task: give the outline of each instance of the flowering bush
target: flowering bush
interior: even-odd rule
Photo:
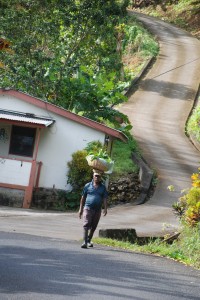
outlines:
[[[186,194],[179,198],[178,202],[174,204],[173,203],[173,208],[178,215],[179,215],[180,219],[190,226],[196,226],[199,224],[200,220],[200,167],[198,173],[194,173],[191,177],[192,183],[192,187],[188,190]]]
[[[195,173],[191,176],[192,182],[192,186],[197,187],[199,187],[200,189],[200,173]],[[200,168],[199,169],[200,171]]]

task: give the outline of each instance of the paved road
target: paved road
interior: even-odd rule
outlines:
[[[4,232],[12,232],[29,234],[39,236],[43,236],[55,238],[62,238],[62,239],[79,241],[82,237],[82,220],[79,219],[77,213],[68,213],[44,211],[35,210],[29,209],[30,210],[16,208],[0,207],[0,230]],[[106,217],[102,217],[99,224],[98,229],[114,228],[134,228],[139,236],[161,236],[167,233],[175,230],[178,226],[178,220],[172,212],[171,208],[161,207],[154,207],[154,209],[145,205],[140,206],[124,205],[122,206],[118,206],[108,210],[108,214]],[[94,233],[96,238],[98,235],[98,230]],[[171,226],[165,226],[166,224]]]
[[[173,202],[177,200],[180,195],[180,191],[190,186],[190,177],[192,173],[197,171],[200,163],[200,154],[193,146],[185,135],[185,124],[188,116],[193,106],[194,99],[198,89],[200,72],[200,41],[192,37],[184,31],[157,19],[136,13],[137,17],[145,24],[145,26],[157,36],[160,43],[160,53],[154,65],[139,85],[138,89],[119,110],[128,115],[133,127],[133,134],[137,140],[142,151],[144,157],[152,169],[156,170],[158,177],[158,184],[154,195],[148,204],[162,206],[170,207]],[[175,185],[175,192],[172,193],[166,189],[170,185]]]
[[[84,250],[80,248],[77,242],[71,242],[58,239],[31,236],[31,235],[0,233],[0,300],[46,300],[83,299],[108,300],[122,299],[143,300],[198,300],[200,293],[200,272],[168,259],[161,258],[153,256],[126,252],[120,250],[97,246],[96,248]]]

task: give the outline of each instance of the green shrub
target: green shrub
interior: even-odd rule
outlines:
[[[88,143],[85,149],[83,150],[79,150],[72,154],[72,159],[71,161],[67,163],[68,167],[68,172],[67,177],[68,175],[67,183],[71,184],[72,190],[72,191],[66,193],[60,197],[60,202],[59,200],[58,206],[63,210],[76,210],[79,206],[82,189],[87,182],[91,181],[92,177],[92,169],[88,164],[86,157],[90,151],[98,151],[101,147],[102,149],[102,144],[98,141],[94,141],[89,143]]]
[[[92,176],[92,170],[88,165],[86,158],[86,157],[88,154],[89,153],[85,150],[80,150],[72,154],[72,160],[67,164],[69,169],[67,183],[69,183],[72,187],[74,192],[75,191],[81,191],[84,185],[91,180]]]
[[[200,141],[200,124],[199,126],[200,122],[200,105],[196,107],[193,112],[187,124],[187,129],[188,133],[194,136],[199,143]]]
[[[75,210],[79,207],[81,194],[82,190],[84,186],[87,182],[91,181],[92,175],[92,170],[88,165],[86,158],[87,154],[89,153],[85,150],[79,150],[72,154],[72,159],[71,161],[67,163],[68,167],[67,182],[71,185],[72,189],[70,192],[65,192],[59,195],[59,200],[57,204],[56,203],[56,208],[62,210]]]
[[[79,191],[75,191],[65,192],[63,191],[59,193],[59,195],[58,200],[55,205],[55,209],[63,211],[69,210],[67,211],[71,210],[73,211],[78,209],[79,208],[81,195]]]

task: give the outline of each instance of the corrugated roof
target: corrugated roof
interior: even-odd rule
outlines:
[[[51,118],[41,117],[35,115],[31,113],[25,113],[13,111],[4,110],[0,110],[0,119],[8,120],[13,121],[23,122],[30,123],[34,124],[43,125],[46,127],[47,127],[53,123],[55,121]]]

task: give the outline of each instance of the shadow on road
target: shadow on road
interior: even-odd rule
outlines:
[[[63,295],[66,297],[80,297],[93,294],[97,296],[97,299],[107,296],[124,299],[133,299],[138,300],[144,299],[141,295],[147,293],[149,299],[156,299],[150,296],[157,295],[158,299],[170,299],[176,297],[176,299],[195,300],[199,299],[198,295],[195,297],[191,295],[191,290],[198,289],[197,280],[197,272],[189,268],[185,271],[186,266],[161,258],[140,254],[136,254],[104,248],[83,249],[75,250],[80,246],[76,243],[72,243],[60,240],[46,239],[16,234],[12,234],[8,235],[0,233],[3,246],[0,249],[0,272],[1,284],[0,294],[18,294],[27,295],[33,292],[37,297],[32,299],[40,299],[39,295],[49,295],[49,299],[54,299],[54,295]],[[20,244],[20,246],[15,245],[15,242]],[[191,282],[193,282],[193,288],[191,288]]]
[[[164,97],[179,100],[190,101],[194,99],[194,95],[196,94],[196,91],[183,84],[168,82],[161,80],[149,79],[145,79],[140,85],[140,90],[147,91],[155,92],[155,93]],[[162,75],[162,74],[159,74],[161,75],[155,77],[163,76]],[[171,71],[166,71],[169,72]]]

